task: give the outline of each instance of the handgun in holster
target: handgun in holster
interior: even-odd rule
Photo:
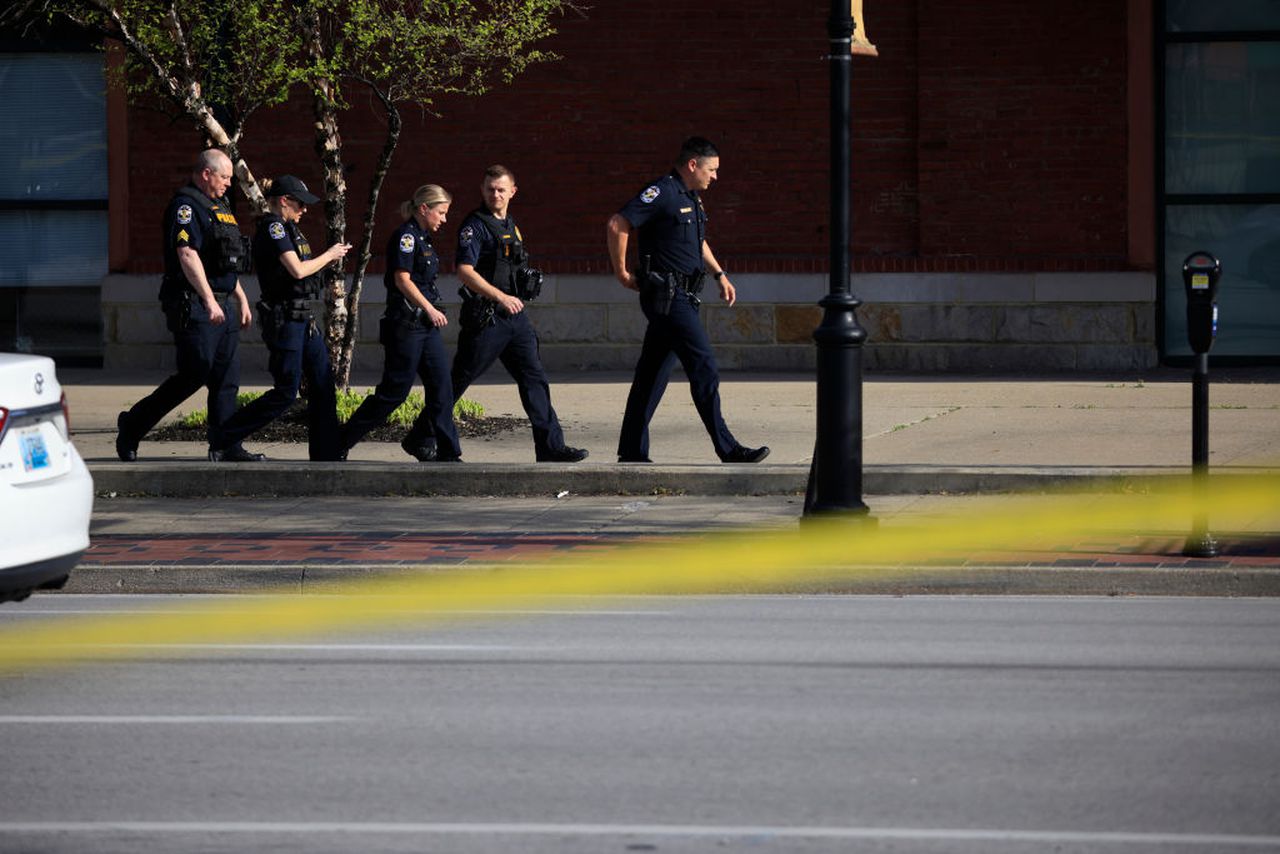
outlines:
[[[162,289],[161,298],[161,307],[166,319],[166,326],[171,333],[177,333],[187,329],[191,315],[191,292],[185,288],[175,293],[168,293]]]
[[[658,315],[664,316],[670,313],[676,287],[676,278],[670,274],[662,274],[652,271],[650,256],[645,256],[642,260],[640,285],[642,298],[646,299],[649,303],[653,312]]]

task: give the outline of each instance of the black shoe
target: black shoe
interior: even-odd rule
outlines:
[[[208,453],[208,459],[213,462],[260,462],[266,459],[265,454],[250,452],[238,445],[230,448],[219,450],[210,449]]]
[[[588,450],[567,446],[547,451],[536,456],[537,462],[567,462],[572,463],[581,461],[587,458],[589,454]]]
[[[723,463],[757,463],[766,458],[770,454],[770,449],[766,446],[762,446],[758,448],[751,448],[744,446],[738,446],[721,458]]]
[[[117,421],[118,432],[115,442],[115,446],[118,458],[124,462],[133,462],[137,460],[137,450],[138,442],[126,437],[127,430],[125,423],[128,412],[120,412]]]
[[[459,463],[463,462],[461,455],[445,454],[437,453],[435,460],[436,462],[455,463]]]
[[[618,460],[619,463],[652,463],[652,460],[646,456],[619,455]]]
[[[407,436],[401,443],[402,449],[408,454],[416,459],[420,462],[433,462],[438,460],[437,447],[433,444],[419,444],[411,443]]]

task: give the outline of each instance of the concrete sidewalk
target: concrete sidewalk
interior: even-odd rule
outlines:
[[[512,495],[603,494],[786,495],[804,490],[815,436],[815,381],[811,375],[725,374],[720,392],[727,423],[743,444],[771,446],[772,455],[758,466],[718,464],[692,405],[683,376],[677,372],[650,429],[652,465],[615,463],[616,440],[630,378],[619,373],[553,376],[552,396],[569,444],[587,448],[592,456],[583,464],[536,464],[527,428],[463,443],[464,465],[416,463],[394,443],[365,442],[354,449],[348,463],[309,463],[304,444],[245,443],[270,458],[259,465],[207,463],[203,443],[141,443],[138,463],[122,464],[114,456],[115,415],[151,391],[165,376],[68,369],[59,372],[69,400],[75,443],[91,467],[99,493],[182,496],[253,495]],[[864,494],[976,493],[1064,487],[1118,486],[1138,478],[1187,473],[1190,459],[1191,405],[1189,370],[1159,369],[1123,375],[1020,377],[870,375],[864,384]],[[1210,466],[1219,474],[1280,469],[1280,368],[1211,369]],[[497,368],[466,394],[493,414],[524,417],[514,384]],[[241,388],[264,389],[269,381],[264,373],[248,372]],[[372,388],[377,376],[356,376],[353,388]],[[179,408],[184,412],[204,406],[202,393]]]

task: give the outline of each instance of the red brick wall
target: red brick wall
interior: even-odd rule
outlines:
[[[454,223],[474,205],[483,166],[500,161],[516,171],[520,192],[513,206],[537,262],[552,272],[605,272],[604,220],[646,181],[667,170],[682,137],[697,132],[722,147],[721,181],[704,196],[711,216],[710,242],[725,265],[737,271],[821,271],[827,266],[827,4],[710,0],[700,6],[666,3],[594,3],[586,19],[568,16],[548,46],[565,57],[477,100],[441,99],[436,118],[406,110],[405,129],[380,209],[375,249],[395,222],[394,206],[421,182],[442,183],[455,193]],[[1126,5],[1112,0],[866,0],[867,30],[882,56],[854,59],[854,270],[1070,270],[1127,269]],[[200,139],[184,124],[173,125],[153,112],[133,108],[130,112],[130,270],[158,270],[157,219],[172,188],[182,181]],[[307,101],[301,96],[289,105],[252,117],[243,148],[260,175],[290,170],[318,184]],[[353,197],[348,219],[354,233],[381,140],[382,126],[365,93],[352,89],[353,110],[344,118],[344,147]],[[321,245],[318,210],[303,227]],[[452,224],[442,240],[446,256],[453,250]]]

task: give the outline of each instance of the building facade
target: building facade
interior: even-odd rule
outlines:
[[[853,64],[853,291],[865,302],[859,316],[870,333],[865,362],[872,371],[1138,370],[1186,356],[1178,269],[1186,253],[1205,248],[1223,258],[1222,323],[1214,356],[1260,362],[1280,358],[1280,195],[1275,103],[1280,103],[1280,8],[1264,1],[1206,5],[1188,0],[937,0],[891,3],[864,2],[867,29],[880,54]],[[678,4],[596,4],[583,17],[567,16],[547,46],[563,56],[480,98],[438,100],[436,116],[408,116],[377,219],[375,253],[395,224],[397,203],[421,183],[441,183],[454,193],[454,223],[476,204],[483,167],[499,161],[514,170],[520,190],[512,205],[535,263],[550,275],[543,297],[532,306],[548,366],[558,369],[628,369],[634,362],[644,325],[633,295],[616,284],[608,270],[603,223],[631,194],[668,169],[682,138],[695,133],[712,138],[722,150],[720,181],[705,194],[710,242],[739,287],[738,307],[706,306],[706,323],[728,368],[808,369],[814,364],[813,332],[827,285],[827,4],[710,0],[693,14]],[[201,139],[186,125],[99,89],[97,114],[75,107],[98,137],[45,143],[45,148],[92,151],[107,180],[75,189],[76,199],[56,203],[29,189],[52,157],[34,158],[3,192],[1,216],[29,210],[55,217],[29,229],[69,236],[74,202],[89,212],[94,247],[73,282],[48,259],[63,259],[58,239],[47,250],[5,225],[5,236],[32,248],[23,271],[0,275],[9,299],[0,346],[58,350],[40,339],[38,313],[90,299],[101,328],[79,350],[111,367],[162,367],[172,355],[154,297],[161,262],[156,223],[171,190],[183,182]],[[257,175],[292,172],[319,184],[306,97],[252,117],[242,148]],[[343,122],[343,153],[350,187],[348,223],[357,223],[384,129],[376,109],[354,89]],[[376,320],[382,308],[381,259],[375,257],[366,282],[357,366],[377,367]],[[0,104],[8,104],[9,75],[30,54],[0,54]],[[315,245],[324,244],[318,210],[302,224]],[[452,224],[442,234],[442,255],[452,257]],[[29,332],[21,341],[8,337],[11,318]],[[102,54],[75,54],[77,61],[103,62]],[[55,87],[92,91],[91,83]]]

